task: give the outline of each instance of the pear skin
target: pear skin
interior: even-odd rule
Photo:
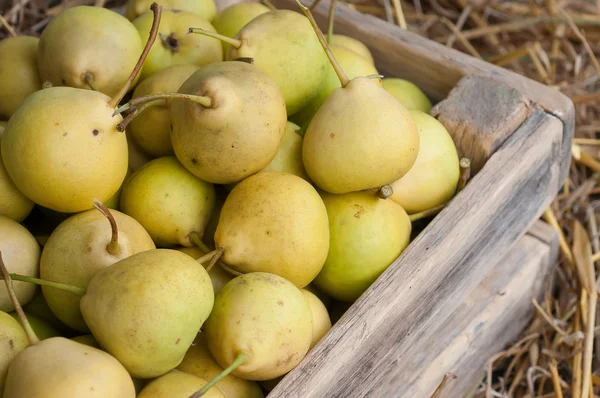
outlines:
[[[34,203],[23,194],[18,189],[8,174],[2,160],[2,156],[0,152],[0,215],[8,217],[18,222],[23,221],[30,213],[34,206]],[[0,126],[0,131],[4,128]]]
[[[409,243],[411,228],[411,223],[404,209],[393,201],[380,199],[371,192],[356,192],[342,195],[321,194],[327,210],[331,234],[329,254],[322,270],[315,280],[315,285],[329,295],[338,300],[349,301],[356,300],[402,252]]]
[[[270,9],[261,3],[249,2],[241,2],[230,6],[223,10],[212,22],[213,26],[219,34],[229,37],[235,37],[239,31],[253,19],[260,15],[270,11]],[[224,56],[228,53],[231,47],[230,43],[222,42]]]
[[[268,273],[257,272],[238,276],[227,284],[216,297],[214,308],[204,327],[209,350],[220,365],[224,368],[229,367],[240,354],[246,355],[246,360],[232,372],[235,376],[249,380],[269,380],[280,376],[290,371],[303,359],[311,344],[312,332],[312,316],[308,302],[298,288],[284,278]]]
[[[185,373],[177,370],[172,371],[155,379],[145,386],[136,398],[188,398],[207,384],[208,381],[190,374]],[[228,398],[221,393],[216,387],[212,387],[205,393],[201,396],[208,398]]]
[[[432,107],[431,101],[429,99],[418,86],[407,80],[396,78],[384,78],[382,81],[383,88],[391,94],[406,107],[410,110],[419,110],[428,114]]]
[[[131,22],[121,15],[106,8],[87,6],[76,6],[65,10],[51,20],[40,36],[37,58],[42,81],[49,81],[55,86],[67,86],[85,89],[91,89],[85,78],[86,74],[93,75],[93,84],[100,92],[113,97],[124,85],[135,66],[143,49],[142,40]],[[78,112],[71,108],[66,108],[71,113]]]
[[[141,225],[136,220],[114,209],[110,212],[117,222],[118,232],[119,253],[113,255],[107,251],[107,246],[111,240],[112,232],[109,221],[96,208],[88,211],[74,215],[65,220],[53,231],[43,249],[40,264],[40,275],[42,279],[81,287],[85,287],[96,273],[122,259],[137,253],[156,248],[151,238]],[[80,311],[80,298],[73,294],[50,287],[43,286],[42,291],[47,302],[52,311],[63,323],[76,330],[83,332],[89,331]]]
[[[327,309],[321,300],[316,295],[305,289],[301,289],[301,291],[308,302],[310,306],[313,324],[312,341],[309,350],[313,348],[325,335],[330,330],[332,326],[331,320]]]
[[[39,274],[40,248],[36,239],[25,227],[8,217],[0,216],[0,252],[9,272],[37,278]],[[28,283],[14,281],[13,284],[16,296],[19,302],[24,305],[31,301],[36,291],[36,286]],[[12,303],[5,286],[0,286],[0,310],[7,312],[15,310]]]
[[[192,258],[178,251],[165,249],[155,249],[136,254],[124,259],[97,273],[89,283],[86,294],[81,298],[81,311],[86,322],[99,344],[109,353],[119,360],[133,377],[145,379],[159,376],[173,369],[181,363],[185,353],[213,308],[214,294],[210,279],[205,269]]]
[[[230,274],[217,264],[215,264],[208,273],[211,279],[215,295],[222,289],[224,285],[234,278],[234,276]],[[196,260],[207,254],[200,249],[196,247],[184,247],[175,249],[188,255]],[[205,266],[208,265],[208,261],[206,264],[202,264]],[[212,377],[207,378],[211,379]]]
[[[34,297],[27,305],[23,306],[24,311],[28,314],[30,314],[52,326],[54,328],[60,331],[60,335],[71,335],[75,332],[59,320],[49,307],[42,293],[41,289],[38,289]],[[18,282],[13,281],[13,285]]]
[[[444,126],[436,118],[417,110],[412,110],[411,114],[416,123],[419,130],[421,146],[415,163],[409,172],[399,180],[392,184],[393,194],[390,198],[402,206],[408,214],[418,213],[446,203],[453,197],[456,191],[460,176],[459,158],[452,138]]]
[[[42,82],[38,71],[36,57],[39,39],[35,37],[27,36],[20,36],[16,37],[11,37],[0,41],[0,88],[0,115],[9,118],[30,94],[41,89]]]
[[[261,172],[239,183],[228,196],[223,207],[215,235],[216,246],[225,248],[222,259],[231,269],[242,273],[255,272],[269,272],[285,278],[301,288],[309,284],[320,271],[327,256],[329,241],[329,230],[326,210],[318,193],[308,182],[292,174],[268,172]]]
[[[9,366],[13,358],[28,345],[28,340],[24,330],[21,327],[19,323],[8,314],[0,310],[0,392],[4,390],[5,382]]]
[[[164,10],[176,10],[195,14],[207,21],[212,21],[215,17],[217,12],[214,0],[160,0]],[[128,0],[125,15],[130,21],[145,13],[149,10],[153,0]]]
[[[291,122],[287,122],[287,123],[284,135],[281,141],[279,149],[274,159],[261,171],[281,172],[295,175],[304,179],[305,180],[310,182],[307,174],[306,174],[302,160],[302,137],[299,133],[300,127]]]
[[[101,349],[100,345],[97,342],[93,336],[93,335],[89,334],[88,335],[84,335],[73,337],[70,339],[84,345],[85,345],[99,349]]]
[[[331,44],[334,46],[338,46],[343,47],[354,52],[360,56],[374,66],[374,60],[372,55],[370,51],[367,46],[357,39],[348,36],[337,34],[333,34]]]

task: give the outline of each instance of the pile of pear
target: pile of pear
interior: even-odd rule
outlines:
[[[44,27],[40,37],[14,36],[0,42],[0,266],[5,284],[0,286],[0,398],[170,397],[258,398],[264,396],[320,342],[340,313],[363,294],[405,250],[416,233],[412,223],[432,214],[453,199],[459,184],[459,158],[452,138],[442,124],[428,114],[433,104],[417,86],[405,79],[381,77],[368,48],[358,39],[335,34],[324,37],[307,9],[277,10],[258,3],[236,3],[218,14],[213,0],[163,0],[158,4],[145,0],[129,0],[124,15],[96,6],[67,7]]]

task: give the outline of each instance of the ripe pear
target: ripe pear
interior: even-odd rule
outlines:
[[[43,249],[40,264],[40,275],[42,279],[85,288],[95,274],[118,261],[134,254],[156,248],[150,236],[136,220],[127,215],[115,210],[110,211],[110,215],[116,222],[117,241],[113,243],[113,232],[110,221],[99,210],[94,209],[71,216],[59,225],[52,233]],[[43,285],[42,290],[46,300],[53,313],[64,323],[73,329],[84,332],[89,331],[80,311],[80,297],[65,291]]]
[[[411,228],[411,223],[404,209],[393,201],[381,199],[369,192],[362,191],[340,195],[322,194],[329,218],[330,238],[330,247],[328,256],[324,266],[314,282],[317,287],[338,300],[351,301],[357,299],[402,252],[409,243]]]
[[[280,144],[279,149],[275,157],[262,171],[280,172],[292,174],[302,178],[305,180],[310,182],[307,174],[306,174],[302,160],[302,137],[299,133],[300,127],[291,122],[287,122],[285,132]]]
[[[34,92],[40,90],[42,85],[37,66],[36,57],[39,39],[35,37],[27,36],[19,36],[5,39],[0,41],[0,88],[0,116],[10,117],[27,97]]]
[[[116,192],[104,203],[106,207],[110,209],[119,210],[120,206],[120,198],[123,186],[123,183]],[[126,180],[131,174],[132,173],[130,168],[128,168],[125,179]]]
[[[210,278],[212,283],[215,295],[222,289],[224,285],[230,281],[234,277],[226,271],[221,267],[215,264],[208,272]],[[197,247],[184,247],[175,249],[184,253],[197,260],[206,254],[207,254]],[[202,266],[208,265],[208,262]],[[207,378],[210,379],[211,377]]]
[[[0,393],[4,391],[5,381],[9,366],[14,357],[28,345],[28,341],[26,333],[18,322],[5,312],[0,311]]]
[[[0,138],[1,138],[5,128],[6,128],[6,127],[8,123],[7,121],[0,121]]]
[[[418,86],[407,80],[396,78],[384,78],[382,81],[383,88],[391,94],[406,107],[410,110],[419,110],[428,114],[432,107],[431,101],[429,99]]]
[[[175,245],[192,246],[189,234],[196,233],[202,236],[210,218],[215,202],[215,190],[212,184],[202,181],[184,168],[175,157],[162,157],[149,162],[136,172],[126,181],[121,196],[121,210],[141,223],[151,236],[157,246],[166,247]]]
[[[204,333],[201,333],[187,351],[183,360],[177,369],[181,371],[198,377],[202,379],[211,380],[223,372],[223,369],[215,360],[209,350]],[[226,398],[262,398],[265,396],[256,382],[239,378],[231,374],[228,374],[214,386],[221,391]]]
[[[87,291],[81,299],[81,311],[86,322],[99,344],[122,363],[133,377],[145,379],[159,376],[178,366],[213,307],[214,294],[210,278],[203,267],[187,255],[174,250],[157,249],[139,253],[124,259],[98,272],[88,284]]]
[[[0,151],[0,215],[8,217],[19,222],[23,221],[30,213],[33,208],[34,203],[18,190],[8,174],[2,160],[2,156]],[[0,126],[0,130],[4,130],[2,126]],[[1,147],[1,140],[0,142],[0,149]]]
[[[337,34],[333,34],[331,44],[336,46],[340,46],[352,51],[359,55],[370,63],[374,65],[374,60],[372,55],[370,51],[367,46],[357,39],[348,36]]]
[[[320,107],[331,94],[336,89],[341,87],[340,81],[333,67],[328,64],[328,70],[325,78],[317,96],[311,100],[309,104],[298,113],[292,116],[292,120],[296,122],[301,127],[303,132],[305,132],[310,122]],[[341,46],[331,45],[331,51],[348,77],[352,79],[357,77],[375,75],[379,73],[373,64],[369,62],[353,51]],[[381,85],[379,79],[374,79],[373,82],[378,85]]]
[[[8,217],[0,216],[0,251],[4,260],[10,272],[33,277],[37,277],[39,273],[40,248],[35,238],[25,227]],[[32,300],[36,290],[35,286],[27,283],[19,282],[14,282],[14,290],[19,301],[25,304]],[[7,312],[12,311],[15,309],[11,301],[6,288],[0,285],[0,310]]]
[[[418,213],[446,203],[453,197],[456,191],[460,176],[459,158],[452,138],[444,126],[432,116],[417,110],[412,110],[411,114],[419,129],[421,145],[417,159],[410,171],[400,179],[392,184],[393,194],[390,198],[402,206],[408,214]]]
[[[115,358],[100,350],[60,337],[53,337],[28,347],[17,355],[11,363],[8,372],[4,394],[4,398],[13,398],[34,397],[38,398],[51,397],[71,398],[92,397],[135,398],[135,390],[131,378],[125,369]]]
[[[57,330],[59,330],[62,335],[73,335],[73,330],[60,321],[54,314],[49,307],[40,288],[37,292],[32,300],[28,304],[24,306],[24,311],[47,323]],[[17,283],[13,281],[13,285]]]
[[[151,160],[151,157],[141,149],[141,147],[136,143],[132,137],[132,135],[129,131],[127,134],[128,158],[128,170],[132,171],[132,172],[136,171],[140,168],[145,164]]]
[[[2,137],[2,158],[8,174],[19,190],[35,203],[59,212],[71,213],[91,209],[94,197],[104,202],[117,191],[126,175],[128,161],[126,136],[115,129],[122,119],[119,115],[112,117],[114,108],[109,105],[109,98],[100,92],[63,87],[52,87],[31,94],[11,118]]]
[[[166,103],[151,106],[138,114],[128,126],[128,132],[144,152],[155,157],[174,155],[170,137],[170,125],[169,110]],[[142,81],[136,88],[132,98],[161,93],[177,92],[185,80],[187,80],[199,67],[195,65],[175,65],[159,71]]]
[[[101,349],[100,345],[97,342],[93,336],[93,335],[89,334],[88,335],[84,335],[73,337],[70,339],[84,345],[85,345],[99,349]]]
[[[274,274],[257,272],[238,276],[227,284],[216,297],[214,309],[204,326],[209,350],[220,365],[225,368],[236,362],[241,363],[232,373],[236,376],[249,380],[268,380],[283,375],[292,369],[303,359],[311,344],[312,332],[312,317],[309,304],[299,289],[287,280]]]
[[[220,41],[205,36],[188,34],[190,26],[197,27],[213,32],[217,32],[210,23],[198,15],[188,12],[164,10],[162,16],[159,29],[159,39],[153,46],[143,66],[141,74],[142,79],[146,78],[161,70],[174,65],[190,64],[201,66],[222,61],[223,57],[222,46]],[[134,20],[133,24],[138,31],[141,38],[146,38],[153,23],[153,12],[146,12]]]
[[[217,12],[214,0],[161,0],[161,4],[165,10],[174,10],[193,13],[208,21],[212,21],[215,17]],[[150,6],[154,0],[128,0],[125,15],[129,20],[133,20],[146,12],[150,7]]]
[[[260,15],[270,11],[270,9],[261,3],[255,2],[241,2],[228,7],[218,14],[212,23],[217,32],[222,35],[230,37],[235,37],[239,31],[253,19]],[[229,43],[223,42],[223,50],[224,56],[228,53],[231,47]]]
[[[209,65],[202,68],[193,74],[180,88],[179,93],[202,95],[209,103],[202,105],[189,101],[178,100],[171,103],[171,140],[176,156],[186,169],[204,181],[220,184],[235,183],[263,169],[276,155],[287,123],[284,100],[281,93],[274,81],[257,67],[244,62],[233,61]]]
[[[217,185],[215,188],[216,194],[215,206],[211,215],[211,217],[203,235],[202,240],[205,245],[210,249],[215,249],[214,237],[222,209],[229,191],[228,191],[222,186]]]
[[[301,289],[301,291],[308,302],[311,310],[312,318],[312,341],[309,350],[313,348],[325,335],[330,330],[332,326],[331,320],[327,309],[321,300],[316,295],[305,289]]]
[[[41,340],[60,336],[61,334],[58,329],[57,329],[49,323],[28,313],[25,313],[30,324],[37,337]],[[9,315],[18,322],[21,327],[23,327],[21,322],[16,312],[10,312]]]
[[[216,247],[224,247],[222,260],[235,271],[244,273],[253,272],[269,272],[284,277],[300,288],[309,284],[321,270],[329,249],[329,230],[326,210],[318,193],[308,182],[292,174],[269,172],[261,172],[244,180],[233,189],[225,201],[215,235]]]
[[[188,398],[207,384],[208,381],[190,374],[185,373],[177,370],[172,371],[155,379],[145,386],[137,398]],[[210,398],[226,398],[216,387],[212,387],[207,392],[203,394],[203,397]]]

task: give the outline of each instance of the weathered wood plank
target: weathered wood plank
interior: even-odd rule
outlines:
[[[398,396],[405,394],[406,382],[419,365],[420,358],[414,356],[415,352],[426,351],[436,331],[457,308],[467,294],[473,290],[548,205],[562,182],[559,178],[560,149],[563,136],[563,126],[559,119],[537,110],[499,149],[465,189],[430,224],[411,244],[403,254],[344,315],[321,343],[310,352],[306,359],[283,380],[272,393],[271,397],[379,397],[383,387]]]

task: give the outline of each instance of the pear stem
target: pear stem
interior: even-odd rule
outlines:
[[[244,275],[241,272],[234,270],[222,262],[220,262],[219,265],[221,268],[227,272],[232,275],[237,276]]]
[[[153,22],[147,42],[139,59],[131,74],[125,84],[120,90],[109,102],[109,106],[115,109],[129,90],[135,80],[141,69],[157,37],[162,13],[162,6],[153,2],[150,8],[154,12]]]
[[[114,217],[108,208],[101,202],[97,199],[92,200],[94,204],[93,206],[105,216],[108,220],[110,224],[112,232],[111,236],[111,240],[106,248],[108,252],[112,255],[118,255],[120,252],[120,248],[118,240],[118,227],[116,221]]]
[[[200,34],[206,36],[223,41],[238,49],[242,46],[242,41],[237,39],[233,38],[214,32],[208,31],[204,29],[200,28],[195,28],[191,27],[193,28],[189,28],[188,33]]]
[[[17,37],[18,35],[17,33],[4,17],[0,14],[0,24],[4,26],[4,27],[12,37]]]
[[[190,241],[197,246],[203,251],[207,253],[211,252],[211,250],[202,240],[200,234],[196,232],[192,232],[189,236]]]
[[[409,220],[413,223],[417,221],[437,214],[446,207],[447,203],[443,204],[421,212],[410,215],[409,216]]]
[[[15,294],[13,286],[11,277],[3,261],[1,251],[0,253],[0,271],[5,282],[6,287],[8,291],[9,296],[14,306],[18,316],[25,331],[27,335],[29,341],[31,345],[35,345],[40,341],[30,324]]]
[[[349,79],[332,53],[330,48],[323,34],[319,28],[310,10],[301,3],[300,0],[296,0],[297,3],[310,22],[324,50],[340,81],[342,87],[344,87],[349,83]]]
[[[384,185],[377,190],[377,196],[382,199],[386,199],[392,196],[393,194],[393,189],[391,185],[387,184],[385,185]]]
[[[211,260],[213,257],[217,252],[217,250],[212,250],[214,251],[211,251],[201,257],[197,259],[198,262],[203,265],[205,262]]]
[[[208,390],[214,386],[233,371],[247,360],[247,356],[245,353],[239,353],[233,363],[222,371],[220,374],[215,377],[207,384],[198,391],[188,398],[198,398],[204,395]]]
[[[336,0],[331,0],[328,19],[327,43],[330,45],[332,44],[332,38],[333,34],[334,22],[336,4]],[[312,5],[311,8],[312,10]]]
[[[276,11],[277,9],[274,5],[270,0],[262,0],[262,1],[266,7],[267,7],[272,11]]]
[[[216,252],[212,257],[209,263],[206,268],[206,271],[209,272],[217,262],[223,254],[224,252],[224,247],[222,246],[216,250]]]
[[[88,72],[86,72],[84,76],[84,80],[87,85],[94,91],[99,91],[94,82],[94,78],[92,73]]]
[[[16,274],[12,273],[14,274],[10,274],[10,279],[18,281],[32,283],[37,285],[50,287],[69,292],[80,297],[85,296],[86,289],[78,287],[71,285],[61,283],[48,281],[42,279]]]
[[[460,177],[457,189],[457,193],[461,191],[466,185],[470,177],[471,167],[471,163],[470,159],[466,158],[461,158],[459,163],[460,171]]]
[[[121,132],[125,132],[128,125],[131,121],[146,109],[153,106],[165,105],[167,100],[161,99],[160,100],[156,100],[141,104],[139,107],[133,106],[130,109],[131,112],[116,126],[117,131]]]
[[[113,112],[113,116],[119,114],[136,106],[136,105],[162,99],[178,99],[187,100],[198,103],[203,106],[208,108],[212,106],[212,101],[210,97],[179,93],[159,93],[140,97],[132,99],[127,103],[118,108]]]

